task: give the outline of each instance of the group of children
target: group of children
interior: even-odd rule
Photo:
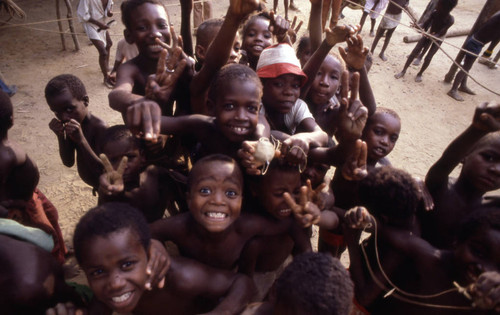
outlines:
[[[357,27],[336,25],[322,34],[321,2],[311,1],[310,37],[301,39],[297,53],[292,48],[295,33],[289,22],[273,14],[253,13],[259,6],[258,0],[231,0],[224,20],[207,20],[198,27],[196,49],[183,49],[170,23],[166,8],[159,0],[126,0],[120,5],[127,43],[135,43],[140,54],[118,67],[115,87],[109,95],[110,107],[122,113],[125,124],[110,127],[89,112],[89,97],[82,82],[73,75],[60,75],[50,80],[45,89],[46,101],[56,116],[48,125],[57,136],[62,163],[69,167],[75,164],[82,179],[98,193],[98,204],[79,220],[73,238],[74,255],[87,278],[92,295],[86,300],[64,282],[61,267],[50,254],[17,235],[30,233],[22,225],[16,235],[1,231],[4,274],[0,279],[2,310],[12,313],[64,314],[83,309],[92,314],[131,313],[146,314],[170,313],[175,314],[349,314],[353,308],[378,314],[435,312],[441,314],[462,311],[487,315],[500,308],[499,285],[500,212],[495,199],[486,205],[483,195],[500,187],[500,105],[484,103],[477,108],[471,125],[454,140],[430,169],[424,184],[403,171],[392,167],[386,157],[393,150],[402,128],[399,115],[390,108],[376,107],[367,74],[370,64]],[[33,197],[39,172],[23,151],[8,139],[8,129],[13,125],[12,106],[9,97],[0,95],[2,198],[0,211],[5,218],[16,208],[22,211]],[[311,228],[313,224],[320,227],[319,253],[312,253]],[[347,246],[350,259],[349,272],[337,259]],[[463,167],[457,180],[449,180],[449,174],[462,161]],[[330,51],[334,45],[344,42],[339,55]],[[326,174],[331,165],[336,168],[331,182]],[[361,230],[372,234],[360,244]],[[451,1],[440,0],[439,9]],[[269,281],[258,280],[264,274]]]

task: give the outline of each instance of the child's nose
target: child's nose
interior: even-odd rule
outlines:
[[[125,281],[123,276],[122,276],[120,272],[115,272],[111,274],[109,282],[109,288],[112,290],[117,290],[121,289],[125,285]]]
[[[500,176],[500,163],[495,163],[491,165],[490,170],[497,175]]]
[[[321,77],[320,84],[324,86],[329,86],[329,81],[326,75],[324,75]]]
[[[240,120],[245,120],[247,118],[245,114],[245,109],[240,107],[237,111],[236,113],[236,117],[234,117]]]

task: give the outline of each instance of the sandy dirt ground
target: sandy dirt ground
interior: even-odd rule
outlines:
[[[59,211],[60,223],[66,242],[70,244],[73,229],[80,216],[97,202],[97,198],[92,196],[91,189],[78,178],[76,167],[68,168],[63,165],[59,157],[56,137],[47,125],[53,116],[45,101],[44,90],[46,83],[57,74],[71,73],[79,77],[85,83],[90,99],[90,111],[111,125],[121,123],[121,116],[108,107],[108,90],[102,83],[102,76],[99,70],[97,52],[85,35],[80,24],[75,20],[81,51],[74,51],[70,36],[66,35],[68,50],[62,51],[57,25],[54,1],[17,0],[16,2],[27,14],[26,21],[13,21],[17,24],[53,20],[45,23],[0,28],[0,70],[8,84],[18,85],[18,92],[12,99],[14,106],[15,123],[9,137],[22,145],[38,165],[41,174],[39,187],[55,205]],[[474,96],[464,95],[465,102],[456,102],[445,94],[451,86],[442,82],[452,62],[440,50],[435,56],[421,83],[415,83],[414,78],[419,69],[411,65],[404,79],[396,80],[393,75],[401,70],[406,58],[416,44],[403,44],[402,37],[416,33],[405,25],[409,25],[409,17],[403,16],[402,23],[395,32],[386,53],[388,61],[384,62],[378,58],[383,39],[375,51],[374,62],[369,76],[378,105],[395,109],[402,118],[402,131],[398,143],[389,157],[395,166],[405,169],[417,176],[424,177],[430,166],[437,160],[447,144],[469,125],[475,107],[483,101],[500,100],[500,98],[469,80],[471,88],[478,93]],[[461,0],[453,12],[455,24],[452,28],[471,28],[485,1]],[[491,70],[476,62],[471,71],[472,76],[491,89],[500,92],[500,70]],[[180,28],[180,8],[177,1],[167,0],[166,4],[175,27]],[[346,17],[341,23],[357,24],[361,16],[361,11],[348,9],[343,10]],[[301,11],[297,13],[298,17],[307,21],[310,5],[307,0],[295,0]],[[224,15],[228,5],[228,1],[216,0],[214,6],[214,17],[220,17]],[[109,30],[115,43],[122,37],[123,26],[120,22]],[[411,5],[417,13],[422,13],[428,1],[424,0],[412,0]],[[366,46],[370,47],[373,38],[368,36],[369,23],[368,19],[362,33]],[[445,41],[460,47],[466,37],[454,37]],[[442,48],[454,58],[458,49],[444,43]],[[120,20],[119,6],[122,0],[115,0],[115,19]],[[110,65],[114,61],[115,47],[113,46]],[[75,12],[78,1],[72,1]],[[298,36],[306,32],[304,27]],[[278,11],[283,11],[281,2]]]

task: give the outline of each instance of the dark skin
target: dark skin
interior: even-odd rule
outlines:
[[[15,239],[5,235],[0,235],[0,251],[2,258],[0,265],[5,272],[0,276],[0,287],[3,293],[0,298],[0,305],[4,314],[33,314],[42,313],[49,307],[58,302],[72,301],[80,305],[79,299],[75,292],[65,282],[62,268],[52,256],[50,253],[33,244]]]
[[[500,296],[498,288],[500,281],[498,266],[499,257],[495,250],[499,240],[499,234],[497,230],[489,229],[478,231],[456,246],[454,250],[440,250],[434,247],[424,240],[404,229],[389,226],[378,221],[379,240],[378,245],[384,270],[392,281],[396,282],[399,287],[407,292],[422,295],[432,295],[453,288],[453,281],[466,288],[472,299],[472,301],[456,291],[430,298],[409,297],[396,291],[391,297],[380,299],[371,306],[371,311],[390,314],[403,312],[413,314],[429,313],[434,314],[455,314],[459,313],[476,314],[494,314],[500,302]],[[367,213],[362,213],[363,219],[359,215],[359,210],[353,226],[358,226],[372,220]],[[373,289],[371,285],[360,285],[356,278],[355,283],[360,292],[359,297]],[[430,307],[399,300],[398,295],[413,301],[437,305],[437,307]],[[386,266],[386,260],[393,261],[395,256],[400,262],[398,267]],[[382,290],[376,286],[375,290],[381,295],[388,291],[391,285]],[[352,259],[350,269],[354,278],[357,272],[353,270]],[[389,260],[381,255],[386,248]],[[469,267],[473,264],[481,267],[473,270]],[[404,274],[398,274],[398,270],[405,270]],[[438,307],[445,305],[451,308]],[[473,302],[477,303],[474,308]]]
[[[495,151],[496,145],[483,152],[480,148],[468,154],[473,144],[488,133],[493,131],[500,130],[500,105],[484,103],[477,107],[471,125],[448,146],[441,157],[428,171],[425,182],[434,200],[435,210],[431,213],[427,213],[422,225],[423,237],[432,244],[440,248],[450,248],[459,223],[469,210],[481,204],[483,200],[483,196],[487,191],[497,189],[497,178],[500,174],[497,168],[498,164]],[[463,160],[463,170],[455,182],[449,183],[449,174]],[[478,180],[481,176],[491,177],[491,185],[486,186],[478,184]],[[472,167],[476,170],[473,172],[465,172]],[[490,156],[485,154],[491,151]],[[475,166],[474,163],[482,163]]]

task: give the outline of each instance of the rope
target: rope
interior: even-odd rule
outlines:
[[[465,72],[467,76],[471,78],[474,82],[486,90],[500,97],[500,92],[497,92],[489,88],[481,83],[467,71],[448,54],[441,47],[437,42],[442,40],[442,43],[446,43],[448,45],[466,53],[467,54],[475,56],[476,58],[480,57],[479,55],[474,53],[467,50],[462,47],[459,47],[435,36],[429,33],[424,30],[415,22],[417,29],[408,25],[402,23],[394,19],[383,14],[380,14],[385,18],[398,23],[398,25],[402,25],[407,28],[415,30],[422,35],[425,35],[445,54],[460,70]],[[413,20],[412,15],[408,11],[398,4],[390,0],[389,1],[400,8]],[[350,0],[344,0],[347,2],[353,4],[357,3]],[[375,12],[373,10],[369,9],[371,12]]]
[[[472,310],[475,308],[468,306],[463,306],[445,305],[426,303],[418,301],[412,300],[399,294],[398,293],[408,296],[417,298],[428,299],[438,297],[453,292],[459,292],[459,288],[452,288],[434,294],[426,295],[416,294],[405,291],[394,284],[386,274],[382,266],[379,255],[378,246],[378,239],[377,220],[371,215],[370,215],[374,224],[374,236],[375,254],[378,266],[384,278],[392,287],[392,289],[388,289],[376,276],[372,268],[363,244],[360,246],[370,275],[374,281],[382,290],[386,291],[385,297],[391,295],[400,300],[409,303],[417,305],[435,308],[465,310]],[[394,294],[394,291],[399,292]],[[362,230],[365,231],[367,227]]]

